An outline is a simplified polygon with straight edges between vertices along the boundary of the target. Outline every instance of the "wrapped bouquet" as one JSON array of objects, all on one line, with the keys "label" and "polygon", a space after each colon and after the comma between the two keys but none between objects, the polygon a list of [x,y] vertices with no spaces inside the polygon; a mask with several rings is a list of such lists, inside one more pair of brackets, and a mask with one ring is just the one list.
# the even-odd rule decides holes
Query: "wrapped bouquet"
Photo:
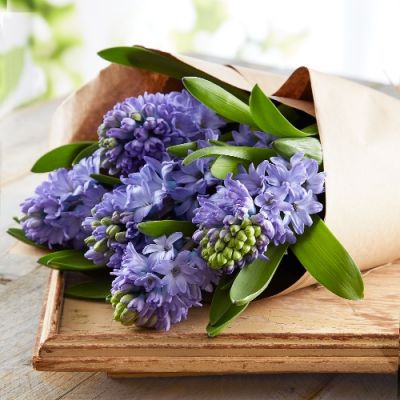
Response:
[{"label": "wrapped bouquet", "polygon": [[[381,196],[393,191],[389,186],[391,179],[381,175],[387,166],[388,153],[381,155],[375,149],[393,151],[389,144],[394,132],[393,121],[386,121],[386,132],[366,145],[369,132],[392,105],[391,99],[372,91],[365,97],[367,89],[345,81],[300,69],[282,85],[282,78],[246,68],[220,66],[137,47],[105,49],[100,55],[115,64],[103,71],[97,79],[80,90],[62,105],[55,118],[53,140],[71,142],[54,148],[35,163],[31,172],[51,174],[21,205],[20,228],[11,228],[8,233],[27,243],[48,250],[38,262],[51,268],[86,273],[86,282],[65,288],[65,294],[77,298],[108,300],[115,320],[127,325],[165,330],[187,318],[189,310],[211,300],[208,331],[209,336],[216,336],[256,298],[290,291],[317,281],[338,296],[356,301],[363,297],[363,282],[357,263],[363,269],[389,261],[398,255],[399,238],[389,232],[384,241],[385,219],[397,224],[400,220],[397,209],[390,216],[369,212],[376,207],[377,193]],[[364,97],[348,111],[348,101],[338,102],[342,84],[353,87],[346,97],[363,90]],[[360,123],[360,115],[369,108],[369,125]],[[348,115],[356,118],[360,131],[352,131]],[[371,166],[371,149],[374,161],[382,164]],[[325,179],[329,191],[325,195]]]}]

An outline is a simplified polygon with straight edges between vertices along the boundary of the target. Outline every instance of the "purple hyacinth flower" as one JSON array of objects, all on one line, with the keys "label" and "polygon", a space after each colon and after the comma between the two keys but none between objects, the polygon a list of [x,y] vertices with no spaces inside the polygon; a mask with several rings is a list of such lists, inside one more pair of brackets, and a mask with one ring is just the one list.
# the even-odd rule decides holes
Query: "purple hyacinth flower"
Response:
[{"label": "purple hyacinth flower", "polygon": [[240,124],[238,131],[232,131],[232,141],[228,141],[228,144],[240,146],[258,147],[265,148],[270,148],[272,143],[276,138],[276,137],[267,133],[260,131],[254,131],[247,125]]},{"label": "purple hyacinth flower", "polygon": [[99,172],[99,154],[94,154],[93,156],[83,159],[69,171],[63,168],[57,170],[49,174],[48,180],[37,187],[34,195],[24,201],[21,205],[21,209],[24,215],[21,219],[22,228],[28,238],[40,244],[46,244],[49,248],[60,247],[67,247],[82,248],[84,244],[85,232],[81,225],[83,220],[90,215],[90,211],[94,205],[98,203],[107,190],[90,177],[91,174]]},{"label": "purple hyacinth flower", "polygon": [[199,205],[198,196],[204,196],[216,186],[220,181],[211,174],[210,169],[211,159],[199,159],[188,165],[183,165],[181,161],[163,163],[163,175],[168,194],[174,201],[175,206],[174,211],[178,217],[186,219],[193,219],[194,211]]},{"label": "purple hyacinth flower", "polygon": [[179,92],[148,94],[141,96],[129,98],[120,103],[116,104],[112,110],[106,113],[102,124],[98,130],[103,159],[103,166],[112,175],[119,175],[126,176],[139,170],[146,162],[145,158],[149,156],[161,161],[167,157],[166,148],[170,146],[184,143],[189,141],[215,139],[219,136],[219,128],[225,124],[224,120],[192,97],[186,90]]},{"label": "purple hyacinth flower", "polygon": [[[112,273],[116,276],[112,286],[112,292],[113,296],[111,300],[112,304],[120,303],[115,309],[114,318],[126,324],[134,323],[138,326],[166,330],[170,329],[171,324],[177,323],[187,318],[190,307],[201,306],[202,290],[210,291],[218,280],[218,274],[213,271],[209,271],[205,263],[198,255],[196,250],[191,251],[187,250],[170,252],[168,258],[160,259],[152,257],[155,252],[147,252],[151,255],[145,255],[137,251],[131,242],[126,248],[122,261],[122,267]],[[161,242],[177,244],[178,235],[172,235],[162,239],[158,238],[154,240],[154,246],[150,249],[157,250]]]}]

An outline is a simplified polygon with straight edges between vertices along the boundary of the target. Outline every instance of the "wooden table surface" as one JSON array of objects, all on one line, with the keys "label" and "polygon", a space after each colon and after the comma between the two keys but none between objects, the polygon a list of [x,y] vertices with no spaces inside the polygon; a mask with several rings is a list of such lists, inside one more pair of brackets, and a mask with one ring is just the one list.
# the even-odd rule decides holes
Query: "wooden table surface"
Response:
[{"label": "wooden table surface", "polygon": [[54,101],[20,110],[4,118],[0,123],[1,166],[0,271],[0,399],[76,399],[88,400],[95,399],[190,399],[263,399],[354,400],[395,400],[398,394],[398,379],[396,375],[340,374],[287,374],[244,376],[193,377],[177,378],[112,379],[101,373],[67,373],[34,371],[31,366],[31,358],[41,306],[49,272],[36,264],[34,255],[24,255],[12,250],[17,242],[5,234],[5,230],[12,225],[11,217],[19,214],[18,205],[44,177],[27,173],[36,158],[47,149],[47,133],[52,113],[59,102]]}]

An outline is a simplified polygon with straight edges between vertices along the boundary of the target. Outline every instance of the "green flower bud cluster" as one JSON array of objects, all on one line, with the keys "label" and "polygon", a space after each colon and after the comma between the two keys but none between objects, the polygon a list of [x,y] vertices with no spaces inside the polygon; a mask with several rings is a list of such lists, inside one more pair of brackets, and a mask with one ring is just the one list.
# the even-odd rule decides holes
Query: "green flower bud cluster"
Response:
[{"label": "green flower bud cluster", "polygon": [[200,241],[201,251],[201,256],[206,260],[210,267],[215,269],[226,268],[232,268],[236,265],[241,267],[245,258],[256,251],[256,245],[259,240],[265,240],[261,227],[253,222],[247,217],[243,221],[229,225],[219,230],[218,235],[213,232],[211,240],[207,232]]},{"label": "green flower bud cluster", "polygon": [[[128,305],[136,296],[131,293],[127,293],[123,291],[117,291],[110,297],[110,302],[114,310],[113,319],[121,323],[126,326],[129,326],[137,323],[139,316],[137,312],[132,310],[128,309]],[[141,318],[140,322],[140,326],[144,326],[148,328],[152,328],[156,325],[157,321],[157,317],[154,313],[153,315],[146,319]]]},{"label": "green flower bud cluster", "polygon": [[[110,240],[114,240],[120,243],[124,243],[126,240],[126,231],[123,230],[124,226],[120,222],[121,215],[116,210],[111,217],[104,217],[99,220],[95,219],[92,223],[92,228],[94,229],[102,225],[106,227],[106,236],[98,241],[93,234],[85,239],[85,244],[88,246],[92,246],[94,251],[104,253],[106,256],[109,251],[109,246]],[[95,210],[92,210],[92,215],[95,215]]]},{"label": "green flower bud cluster", "polygon": [[118,291],[112,295],[110,301],[114,310],[113,319],[122,323],[123,325],[128,326],[134,324],[136,321],[138,316],[136,312],[128,309],[129,302],[133,300],[135,296],[122,291]]}]

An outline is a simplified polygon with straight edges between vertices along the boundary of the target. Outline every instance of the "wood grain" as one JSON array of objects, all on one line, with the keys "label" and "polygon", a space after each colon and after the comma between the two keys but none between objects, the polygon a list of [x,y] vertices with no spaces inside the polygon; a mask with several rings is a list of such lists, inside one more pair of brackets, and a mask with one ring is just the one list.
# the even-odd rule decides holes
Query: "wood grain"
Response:
[{"label": "wood grain", "polygon": [[42,338],[37,345],[33,361],[34,367],[40,370],[69,371],[105,371],[115,376],[172,375],[192,375],[285,372],[344,372],[393,373],[397,371],[399,350],[398,306],[400,297],[400,274],[399,263],[371,270],[365,277],[366,297],[364,301],[355,303],[338,298],[321,287],[309,287],[284,296],[257,301],[220,336],[211,340],[205,333],[208,315],[207,307],[193,310],[188,320],[174,327],[170,332],[162,333],[124,327],[112,320],[112,311],[109,304],[69,299],[65,299],[62,313],[58,313],[59,329],[55,332],[54,311],[62,301],[61,274],[55,271],[50,279],[49,294],[40,334]]}]

